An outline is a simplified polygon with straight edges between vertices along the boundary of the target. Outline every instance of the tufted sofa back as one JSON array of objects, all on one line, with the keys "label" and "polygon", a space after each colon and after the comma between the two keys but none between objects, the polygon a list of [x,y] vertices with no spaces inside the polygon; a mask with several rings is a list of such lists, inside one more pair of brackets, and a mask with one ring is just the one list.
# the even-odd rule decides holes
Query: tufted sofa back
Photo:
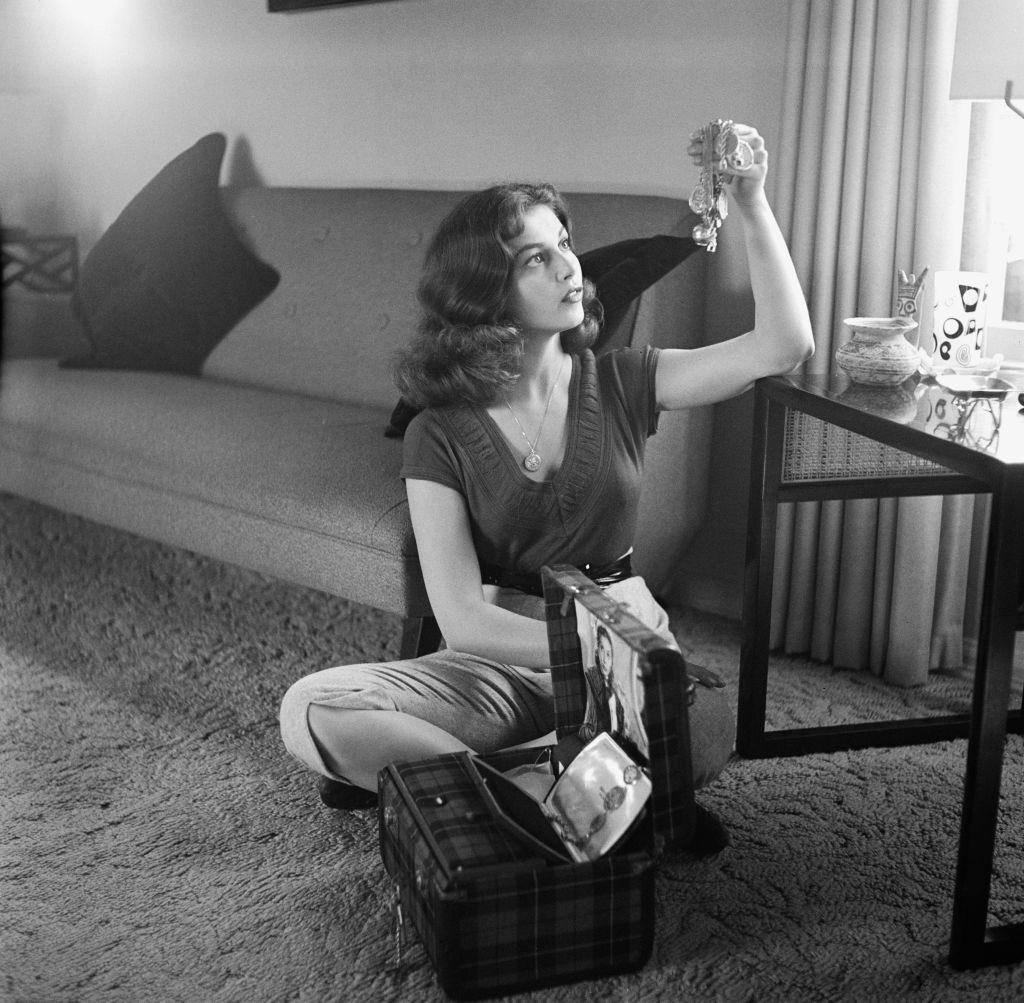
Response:
[{"label": "tufted sofa back", "polygon": [[[390,371],[395,351],[409,340],[417,321],[416,289],[426,245],[440,220],[463,192],[415,190],[276,188],[223,189],[224,201],[253,250],[282,273],[279,287],[231,331],[205,362],[204,376],[297,392],[316,397],[390,407],[397,397]],[[695,255],[645,294],[625,321],[631,330],[616,333],[617,344],[693,345],[702,341],[704,255]],[[567,193],[581,252],[626,238],[678,232],[688,206],[682,201],[652,196]]]}]

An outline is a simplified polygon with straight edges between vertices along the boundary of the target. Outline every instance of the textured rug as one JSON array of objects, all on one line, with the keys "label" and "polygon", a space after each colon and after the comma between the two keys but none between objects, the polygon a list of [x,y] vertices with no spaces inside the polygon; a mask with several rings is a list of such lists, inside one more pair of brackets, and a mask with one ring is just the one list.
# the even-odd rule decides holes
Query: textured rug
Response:
[{"label": "textured rug", "polygon": [[[424,953],[414,945],[396,972],[373,811],[335,813],[319,805],[311,778],[287,758],[278,740],[275,709],[290,680],[326,664],[396,655],[397,619],[0,495],[0,779],[0,998],[6,1001],[442,1000]],[[529,1000],[1007,1000],[1024,998],[1024,964],[957,974],[945,962],[965,742],[774,761],[737,761],[703,798],[729,825],[733,845],[711,860],[666,859],[657,879],[657,934],[653,958],[641,973],[528,994]],[[773,726],[932,712],[965,700],[965,683],[946,678],[921,691],[893,691],[868,675],[837,672],[796,659],[778,659],[771,694]],[[1023,811],[1024,749],[1017,737],[1009,739],[992,914],[998,922],[1024,919]],[[739,643],[736,624],[681,610],[674,621],[683,649],[735,680]]]}]

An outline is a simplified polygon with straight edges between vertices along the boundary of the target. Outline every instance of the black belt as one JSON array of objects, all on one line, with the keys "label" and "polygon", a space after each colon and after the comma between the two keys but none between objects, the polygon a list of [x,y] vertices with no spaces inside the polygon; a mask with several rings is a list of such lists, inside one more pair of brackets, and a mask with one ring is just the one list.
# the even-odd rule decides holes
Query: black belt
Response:
[{"label": "black belt", "polygon": [[[519,590],[526,593],[543,597],[542,579],[540,573],[527,573],[515,572],[493,565],[481,564],[481,583]],[[598,566],[587,564],[579,566],[580,571],[602,588],[633,576],[630,558],[628,554],[615,561],[605,565]]]}]

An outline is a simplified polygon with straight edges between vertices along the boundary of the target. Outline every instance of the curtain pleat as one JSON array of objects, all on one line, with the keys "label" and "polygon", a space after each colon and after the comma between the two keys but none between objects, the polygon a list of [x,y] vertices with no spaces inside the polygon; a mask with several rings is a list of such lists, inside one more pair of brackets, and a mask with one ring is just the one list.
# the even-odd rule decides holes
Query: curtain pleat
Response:
[{"label": "curtain pleat", "polygon": [[924,100],[925,96],[923,72],[924,48],[927,43],[926,5],[916,1],[911,8],[907,56],[908,68],[902,127],[902,168],[899,174],[895,258],[897,262],[906,261],[905,271],[918,271],[914,256],[917,227],[918,193],[921,182],[919,175]]},{"label": "curtain pleat", "polygon": [[[843,653],[841,660],[846,668],[865,669],[871,665],[871,644],[872,606],[876,568],[875,555],[878,520],[878,501],[873,498],[846,502],[841,553],[858,553],[863,557],[856,561],[842,561],[840,556],[840,581],[836,609],[844,611],[844,615],[836,617],[834,649]],[[830,660],[835,661],[834,653]]]},{"label": "curtain pleat", "polygon": [[[951,496],[943,499],[942,525],[943,531],[939,546],[939,567],[948,569],[948,573],[939,576],[936,589],[933,629],[929,662],[931,666],[961,666],[965,663],[964,633],[968,593],[967,574],[971,561],[975,500],[973,496]],[[956,531],[950,532],[948,527],[955,527]]]},{"label": "curtain pleat", "polygon": [[787,611],[784,650],[790,653],[803,653],[809,651],[812,631],[817,569],[817,542],[819,522],[820,503],[800,503],[797,507],[793,536],[793,546],[789,604]]},{"label": "curtain pleat", "polygon": [[[776,158],[775,202],[808,302],[817,345],[808,373],[831,374],[835,351],[845,337],[842,319],[853,315],[891,315],[896,272],[960,268],[970,112],[948,99],[956,21],[956,0],[838,0],[832,3],[792,0],[790,11],[782,143]],[[870,668],[899,686],[923,683],[931,668],[962,666],[979,586],[968,577],[979,573],[978,539],[983,518],[970,497],[889,499],[780,506],[771,630],[771,646],[849,668]],[[919,314],[922,335],[930,336],[930,308],[924,297]]]},{"label": "curtain pleat", "polygon": [[783,647],[787,620],[790,604],[790,590],[792,563],[791,558],[795,536],[796,505],[781,505],[778,509],[774,563],[775,572],[771,603],[771,618],[769,636],[769,646],[773,650]]},{"label": "curtain pleat", "polygon": [[818,564],[812,633],[809,651],[811,658],[825,662],[832,660],[833,646],[837,616],[837,600],[840,575],[844,516],[844,504],[838,501],[822,502],[819,518]]},{"label": "curtain pleat", "polygon": [[[802,114],[805,70],[804,66],[808,43],[810,8],[809,0],[790,0],[786,61],[783,85],[783,116],[781,124],[779,150],[798,150]],[[796,170],[781,170],[770,164],[769,182],[776,216],[783,233],[791,233],[798,173]]]},{"label": "curtain pleat", "polygon": [[875,3],[852,3],[855,15],[852,30],[852,56],[846,129],[844,137],[844,158],[842,174],[834,180],[842,195],[839,247],[841,261],[829,325],[819,330],[826,340],[812,361],[817,360],[816,372],[829,374],[836,346],[834,338],[841,331],[842,318],[855,315],[861,281],[862,221],[867,200],[867,172],[872,88],[870,83],[874,69],[874,41],[877,10]]},{"label": "curtain pleat", "polygon": [[963,649],[964,666],[972,666],[976,663],[977,647],[977,640],[980,622],[982,579],[986,559],[991,506],[989,496],[977,496],[975,500],[969,560],[965,575],[965,588],[966,594],[964,624]]},{"label": "curtain pleat", "polygon": [[872,598],[872,611],[870,657],[870,668],[877,676],[883,673],[890,635],[890,622],[889,611],[892,603],[894,559],[898,508],[896,499],[886,498],[878,502],[875,554],[874,558],[875,568],[874,580],[875,588]]},{"label": "curtain pleat", "polygon": [[889,608],[890,624],[889,640],[883,674],[886,681],[903,686],[917,685],[926,680],[929,670],[933,616],[939,571],[938,558],[942,529],[942,499],[937,497],[900,498],[898,504],[892,579],[892,597]]},{"label": "curtain pleat", "polygon": [[884,316],[890,314],[892,292],[902,146],[902,96],[905,90],[907,34],[909,6],[898,1],[880,5],[876,27],[874,70],[871,80],[871,107],[868,135],[867,159],[863,167],[867,177],[866,201],[863,208],[860,250],[860,278],[857,299],[858,315]]}]

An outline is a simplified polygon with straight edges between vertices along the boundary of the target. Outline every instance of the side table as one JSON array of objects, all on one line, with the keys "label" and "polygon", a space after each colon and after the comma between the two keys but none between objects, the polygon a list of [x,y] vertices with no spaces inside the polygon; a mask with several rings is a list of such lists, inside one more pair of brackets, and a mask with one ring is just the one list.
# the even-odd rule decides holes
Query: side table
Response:
[{"label": "side table", "polygon": [[[969,436],[970,400],[953,401],[950,410],[965,412],[965,429],[946,420],[948,392],[927,385],[911,413],[894,412],[886,393],[852,393],[846,377],[771,377],[756,385],[738,711],[737,750],[744,757],[768,757],[968,738],[949,949],[950,964],[959,969],[1024,959],[1024,923],[989,926],[988,910],[1006,733],[1024,732],[1024,711],[1009,706],[1019,584],[1024,555],[1024,413],[1018,411],[1016,394],[997,408],[996,435]],[[769,631],[777,510],[779,502],[832,498],[863,498],[958,493],[990,493],[992,506],[971,714],[777,731],[765,730],[769,658]],[[851,437],[881,460],[851,471],[842,443]],[[811,430],[818,443],[809,462],[792,471],[792,458],[806,452],[801,442]]]}]

